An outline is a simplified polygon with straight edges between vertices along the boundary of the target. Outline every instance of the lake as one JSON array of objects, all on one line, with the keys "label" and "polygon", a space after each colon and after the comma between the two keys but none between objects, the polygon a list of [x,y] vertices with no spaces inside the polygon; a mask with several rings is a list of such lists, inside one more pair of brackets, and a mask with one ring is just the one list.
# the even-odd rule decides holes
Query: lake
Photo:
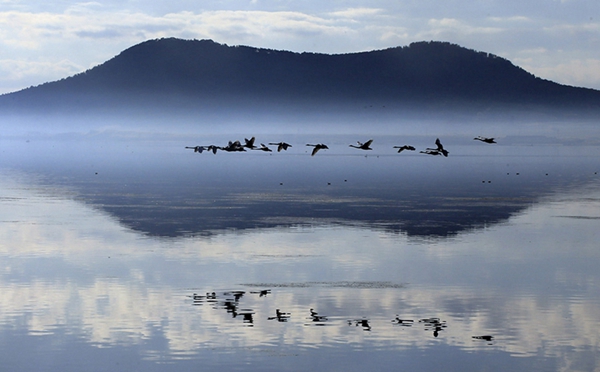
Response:
[{"label": "lake", "polygon": [[[287,151],[231,153],[195,153],[184,146],[224,144],[245,134],[217,135],[191,139],[180,136],[144,137],[98,134],[0,138],[0,352],[4,368],[13,371],[178,371],[195,369],[261,371],[304,370],[354,371],[375,370],[463,371],[468,370],[588,371],[600,369],[598,322],[600,314],[600,147],[569,143],[539,142],[539,138],[501,139],[491,145],[458,136],[442,139],[450,156],[430,156],[418,151],[434,146],[435,136],[378,136],[369,152],[348,147],[361,139],[352,136],[282,135],[277,138],[257,137],[257,143],[286,141],[293,145]],[[330,147],[312,156],[306,144],[322,142]],[[418,150],[398,153],[391,146],[413,144]]]}]

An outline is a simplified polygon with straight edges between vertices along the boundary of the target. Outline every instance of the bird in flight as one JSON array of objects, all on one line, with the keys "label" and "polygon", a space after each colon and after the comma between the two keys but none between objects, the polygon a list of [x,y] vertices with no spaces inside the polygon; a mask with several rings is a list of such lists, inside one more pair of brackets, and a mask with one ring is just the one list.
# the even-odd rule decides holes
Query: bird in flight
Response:
[{"label": "bird in flight", "polygon": [[328,146],[324,144],[306,144],[306,146],[313,146],[314,148],[311,154],[311,156],[313,156],[321,149],[328,149]]},{"label": "bird in flight", "polygon": [[252,139],[246,139],[245,137],[245,144],[242,146],[244,147],[252,149],[254,149],[257,147],[254,145],[255,139],[255,137],[250,138]]},{"label": "bird in flight", "polygon": [[373,139],[371,139],[364,143],[357,141],[358,145],[348,145],[351,147],[364,150],[371,150],[373,149],[369,147],[373,141]]},{"label": "bird in flight", "polygon": [[[449,153],[447,150],[445,150],[439,139],[440,138],[436,138],[435,145],[436,143],[437,148],[427,148],[426,151],[433,152],[438,152],[438,154],[428,153],[431,155],[437,155],[441,154],[447,157]],[[427,153],[429,152],[425,152],[423,153]]]},{"label": "bird in flight", "polygon": [[405,145],[401,146],[393,146],[393,148],[397,148],[398,149],[398,153],[400,153],[405,150],[414,151],[416,150],[415,147],[408,145]]},{"label": "bird in flight", "polygon": [[488,138],[480,136],[477,137],[473,139],[476,140],[478,140],[489,144],[498,143],[493,139],[495,138]]},{"label": "bird in flight", "polygon": [[261,142],[261,147],[259,148],[255,148],[255,150],[261,150],[267,152],[272,152],[272,150],[266,146],[262,143]]},{"label": "bird in flight", "polygon": [[282,150],[287,150],[288,147],[292,147],[293,146],[289,144],[284,142],[280,142],[278,143],[269,143],[269,145],[277,145],[277,151],[280,152]]},{"label": "bird in flight", "polygon": [[207,149],[203,146],[187,146],[184,148],[189,149],[193,149],[194,151],[195,152],[202,153],[202,152]]}]

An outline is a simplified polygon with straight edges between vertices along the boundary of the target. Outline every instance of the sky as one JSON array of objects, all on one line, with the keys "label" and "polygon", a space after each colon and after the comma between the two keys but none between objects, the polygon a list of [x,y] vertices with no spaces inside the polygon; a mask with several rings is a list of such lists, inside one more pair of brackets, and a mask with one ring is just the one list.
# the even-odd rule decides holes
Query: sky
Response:
[{"label": "sky", "polygon": [[445,41],[503,57],[537,76],[564,84],[600,89],[600,1],[596,0],[324,0],[231,0],[211,1],[183,0],[115,0],[82,2],[59,0],[0,0],[0,94],[18,90],[71,76],[107,61],[126,49],[145,40],[166,37],[190,39],[210,39],[227,45],[245,45],[298,52],[347,53],[389,48],[426,40]]}]

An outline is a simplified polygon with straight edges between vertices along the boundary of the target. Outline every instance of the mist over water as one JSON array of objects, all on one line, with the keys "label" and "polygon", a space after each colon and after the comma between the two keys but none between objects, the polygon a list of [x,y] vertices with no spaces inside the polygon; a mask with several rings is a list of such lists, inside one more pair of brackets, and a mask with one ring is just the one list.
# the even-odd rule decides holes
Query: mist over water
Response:
[{"label": "mist over water", "polygon": [[[196,368],[236,370],[365,369],[394,370],[403,365],[419,370],[547,370],[597,370],[598,340],[596,326],[600,310],[597,240],[600,205],[598,139],[579,136],[594,129],[580,125],[505,125],[483,123],[477,133],[458,123],[453,132],[437,124],[414,126],[400,119],[397,128],[392,121],[350,123],[341,135],[315,122],[296,130],[277,129],[271,132],[259,123],[197,131],[184,126],[129,127],[107,121],[107,129],[97,130],[72,123],[74,129],[24,126],[0,138],[0,288],[2,355],[8,369],[79,370],[178,370]],[[285,141],[293,145],[287,151],[230,153],[196,153],[184,146],[219,145],[256,136],[256,144]],[[449,157],[421,154],[439,138],[449,152]],[[326,143],[329,148],[311,156],[307,143]],[[362,151],[348,146],[373,138],[372,150]],[[472,140],[477,136],[496,136],[497,145]],[[392,146],[413,145],[418,150],[399,153]]]}]

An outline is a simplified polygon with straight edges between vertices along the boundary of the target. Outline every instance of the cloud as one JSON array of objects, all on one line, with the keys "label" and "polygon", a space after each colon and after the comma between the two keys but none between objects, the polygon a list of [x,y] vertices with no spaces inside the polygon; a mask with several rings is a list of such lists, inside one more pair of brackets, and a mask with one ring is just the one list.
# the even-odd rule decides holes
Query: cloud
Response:
[{"label": "cloud", "polygon": [[332,17],[341,18],[349,18],[353,19],[358,18],[369,16],[377,15],[383,12],[383,9],[375,8],[347,8],[349,9],[342,10],[329,13]]},{"label": "cloud", "polygon": [[577,59],[556,65],[550,66],[537,66],[533,64],[533,60],[528,61],[532,64],[525,64],[523,67],[537,76],[543,77],[554,81],[558,81],[564,84],[576,86],[593,86],[600,87],[600,59],[587,59],[581,60]]},{"label": "cloud", "polygon": [[510,22],[531,22],[532,20],[531,18],[524,16],[512,16],[508,17],[488,17],[487,19],[493,22],[503,23]]},{"label": "cloud", "polygon": [[45,61],[32,61],[13,59],[2,59],[0,62],[0,84],[6,89],[2,93],[19,90],[28,86],[33,86],[47,81],[56,80],[81,72],[85,67],[66,59],[60,60],[55,62]]},{"label": "cloud", "polygon": [[498,27],[492,27],[474,26],[459,20],[451,18],[444,18],[440,19],[430,19],[428,22],[429,29],[422,34],[438,37],[442,37],[453,34],[466,35],[475,35],[499,33],[503,31],[503,29]]}]

